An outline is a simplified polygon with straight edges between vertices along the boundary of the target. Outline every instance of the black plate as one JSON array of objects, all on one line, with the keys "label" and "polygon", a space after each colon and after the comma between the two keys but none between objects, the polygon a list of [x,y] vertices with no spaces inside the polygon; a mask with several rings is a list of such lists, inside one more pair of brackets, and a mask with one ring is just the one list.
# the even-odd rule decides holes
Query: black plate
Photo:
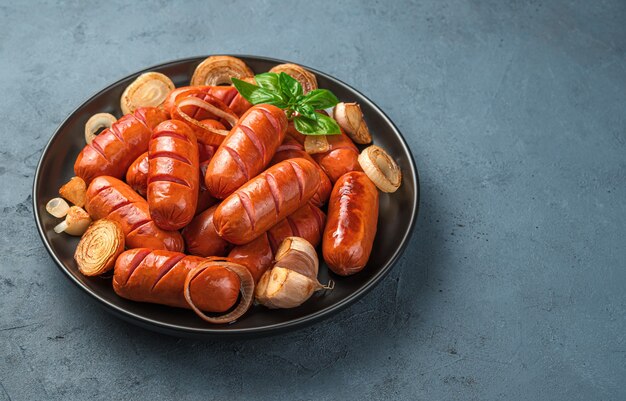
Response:
[{"label": "black plate", "polygon": [[[113,291],[110,278],[87,278],[78,272],[73,256],[78,239],[54,232],[53,227],[60,221],[46,213],[45,206],[47,201],[58,195],[58,188],[73,176],[73,165],[76,157],[84,145],[84,125],[90,116],[99,112],[108,112],[121,117],[119,99],[126,86],[140,74],[147,71],[158,71],[170,77],[177,86],[187,85],[195,67],[206,57],[197,57],[161,64],[133,74],[103,89],[78,107],[61,125],[52,137],[44,150],[35,174],[33,190],[34,214],[38,229],[44,244],[52,257],[68,278],[107,309],[123,319],[141,326],[168,334],[201,337],[227,336],[276,333],[293,329],[321,320],[355,302],[382,280],[400,256],[408,243],[417,216],[419,196],[418,174],[410,150],[399,131],[390,120],[372,101],[342,82],[328,75],[310,68],[317,76],[319,87],[330,89],[342,101],[357,101],[361,106],[376,144],[383,147],[398,163],[403,173],[402,187],[394,194],[381,194],[378,228],[371,258],[362,272],[347,278],[332,276],[336,283],[334,291],[324,294],[316,294],[302,306],[291,310],[270,310],[257,305],[237,322],[229,325],[209,325],[187,310],[130,301],[118,297]],[[271,67],[286,61],[254,56],[237,56],[244,60],[256,73],[268,71]],[[321,265],[320,280],[324,284],[330,277],[327,268]]]}]

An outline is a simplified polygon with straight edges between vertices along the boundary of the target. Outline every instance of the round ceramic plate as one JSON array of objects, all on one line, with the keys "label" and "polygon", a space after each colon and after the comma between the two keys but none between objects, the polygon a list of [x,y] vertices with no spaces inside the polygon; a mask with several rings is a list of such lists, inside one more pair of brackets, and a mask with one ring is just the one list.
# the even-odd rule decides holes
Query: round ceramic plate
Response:
[{"label": "round ceramic plate", "polygon": [[[34,215],[43,243],[62,272],[83,291],[108,310],[128,321],[150,329],[174,335],[203,337],[257,335],[282,332],[304,326],[323,319],[357,301],[385,277],[407,246],[417,217],[419,197],[418,175],[410,150],[401,134],[387,116],[370,100],[344,83],[322,72],[309,68],[317,76],[319,87],[329,89],[342,101],[360,103],[376,145],[382,146],[398,162],[403,174],[402,185],[396,193],[390,194],[381,193],[378,228],[369,264],[359,273],[350,277],[339,277],[330,273],[324,264],[320,268],[319,281],[325,284],[331,277],[336,283],[333,291],[316,294],[300,307],[287,310],[270,310],[257,305],[235,323],[226,325],[210,325],[188,310],[131,301],[118,297],[113,290],[110,278],[91,278],[81,275],[73,258],[78,239],[64,234],[56,234],[52,229],[60,221],[46,212],[45,207],[48,200],[57,196],[59,187],[73,176],[74,161],[84,145],[84,124],[91,115],[105,111],[120,118],[119,99],[126,86],[142,73],[148,71],[158,71],[170,77],[177,87],[187,85],[195,68],[205,57],[197,57],[161,64],[133,74],[105,88],[80,105],[58,128],[44,150],[36,171],[33,189]],[[253,56],[235,56],[241,58],[257,73],[265,72],[276,65],[287,61]]]}]

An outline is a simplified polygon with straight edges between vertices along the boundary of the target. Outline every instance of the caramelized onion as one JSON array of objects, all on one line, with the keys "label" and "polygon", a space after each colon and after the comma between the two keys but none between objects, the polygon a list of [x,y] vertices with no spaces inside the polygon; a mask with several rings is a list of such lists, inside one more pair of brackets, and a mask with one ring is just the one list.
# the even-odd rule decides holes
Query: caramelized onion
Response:
[{"label": "caramelized onion", "polygon": [[118,256],[124,250],[125,238],[121,225],[117,222],[106,219],[100,219],[89,227],[82,237],[75,251],[74,258],[78,265],[79,270],[83,275],[90,276],[96,276],[106,272],[112,269]]},{"label": "caramelized onion", "polygon": [[139,107],[158,107],[164,102],[171,91],[175,89],[175,86],[171,79],[165,75],[157,72],[148,72],[141,75],[126,88],[121,97],[120,104],[123,114],[133,113]]},{"label": "caramelized onion", "polygon": [[[184,295],[187,302],[193,311],[201,318],[207,322],[215,324],[220,324],[231,323],[246,313],[252,304],[254,296],[254,280],[248,269],[241,265],[224,260],[219,260],[217,257],[206,261],[190,271],[187,275],[184,285]],[[240,280],[240,292],[241,296],[239,302],[234,310],[223,315],[212,317],[207,315],[195,305],[191,297],[190,286],[193,279],[208,268],[216,265],[221,266],[231,271],[239,276]]]},{"label": "caramelized onion", "polygon": [[307,153],[310,154],[324,153],[329,151],[330,147],[329,143],[327,139],[326,135],[306,135],[304,142],[304,148]]},{"label": "caramelized onion", "polygon": [[200,63],[195,70],[190,82],[190,86],[197,86],[208,85],[212,86],[223,85],[232,85],[231,77],[240,79],[254,77],[254,72],[240,59],[229,56],[211,56]]},{"label": "caramelized onion", "polygon": [[317,80],[314,74],[300,66],[296,64],[286,63],[288,64],[280,64],[272,68],[269,72],[278,73],[283,72],[289,75],[298,81],[302,86],[304,95],[310,91],[318,88]]},{"label": "caramelized onion", "polygon": [[117,121],[116,117],[109,113],[97,113],[89,118],[85,125],[85,139],[87,144],[91,144],[96,135],[98,131],[104,128],[109,128]]},{"label": "caramelized onion", "polygon": [[359,163],[364,171],[370,179],[381,191],[389,193],[395,192],[400,186],[402,177],[401,170],[395,161],[381,148],[375,145],[372,145],[362,151],[358,158]]}]

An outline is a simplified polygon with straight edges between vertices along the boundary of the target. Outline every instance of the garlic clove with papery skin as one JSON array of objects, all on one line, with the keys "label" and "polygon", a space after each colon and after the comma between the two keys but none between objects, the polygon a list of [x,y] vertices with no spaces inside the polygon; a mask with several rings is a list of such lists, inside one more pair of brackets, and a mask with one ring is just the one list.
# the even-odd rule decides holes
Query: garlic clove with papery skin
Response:
[{"label": "garlic clove with papery skin", "polygon": [[372,138],[366,123],[365,122],[361,109],[358,103],[348,103],[340,102],[335,107],[333,111],[333,117],[341,127],[354,142],[358,144],[368,144],[372,142]]},{"label": "garlic clove with papery skin", "polygon": [[256,288],[256,300],[261,304],[269,308],[292,308],[300,305],[310,298],[314,292],[323,289],[332,289],[334,282],[324,287],[317,279],[319,261],[316,251],[310,243],[301,237],[288,237],[281,244],[275,256],[276,262],[274,266],[263,274]]},{"label": "garlic clove with papery skin", "polygon": [[66,219],[53,228],[56,233],[64,232],[73,236],[82,236],[90,225],[92,221],[88,213],[80,207],[76,206],[71,206],[65,218]]}]

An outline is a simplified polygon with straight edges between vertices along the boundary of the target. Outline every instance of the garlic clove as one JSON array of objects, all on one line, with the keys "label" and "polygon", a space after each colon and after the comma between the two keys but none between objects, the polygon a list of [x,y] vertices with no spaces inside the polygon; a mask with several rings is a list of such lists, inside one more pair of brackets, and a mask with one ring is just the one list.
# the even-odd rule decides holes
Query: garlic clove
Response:
[{"label": "garlic clove", "polygon": [[76,206],[71,206],[65,218],[65,220],[54,227],[54,231],[57,233],[65,232],[66,233],[73,236],[82,236],[90,225],[92,220],[86,211],[80,207]]},{"label": "garlic clove", "polygon": [[254,76],[253,71],[247,66],[243,60],[230,56],[211,56],[200,63],[195,70],[190,82],[190,86],[198,86],[207,85],[211,86],[224,85],[232,85],[231,77],[240,79],[249,78]]},{"label": "garlic clove", "polygon": [[155,72],[148,72],[141,75],[126,88],[121,97],[120,104],[123,114],[128,114],[133,112],[140,107],[158,107],[164,102],[171,91],[175,89],[175,85],[169,77],[163,74]]},{"label": "garlic clove", "polygon": [[57,218],[62,218],[66,216],[68,212],[70,207],[68,204],[63,198],[58,197],[50,200],[46,205],[46,209],[48,213]]},{"label": "garlic clove", "polygon": [[327,286],[323,286],[317,279],[319,264],[319,259],[314,247],[306,239],[299,237],[287,237],[280,245],[275,256],[275,265],[269,270],[265,272],[259,281],[255,293],[257,302],[269,308],[291,308],[299,306],[310,298],[314,292],[323,289],[332,289],[335,285],[331,281]]},{"label": "garlic clove", "polygon": [[282,267],[276,266],[270,270],[265,272],[257,286],[256,297],[258,302],[269,308],[292,308],[300,305],[310,298],[315,291],[324,288],[319,282],[292,270]]},{"label": "garlic clove", "polygon": [[296,64],[286,63],[288,64],[281,64],[274,67],[268,72],[280,74],[278,73],[283,72],[289,75],[298,81],[302,86],[304,94],[318,88],[317,80],[314,74],[302,67]]},{"label": "garlic clove", "polygon": [[83,179],[79,177],[73,177],[59,189],[59,193],[62,197],[70,202],[76,206],[82,207],[85,204],[86,198],[87,185]]},{"label": "garlic clove", "polygon": [[111,114],[107,113],[98,113],[91,116],[85,125],[85,139],[87,144],[91,144],[93,140],[96,136],[96,132],[101,129],[105,128],[110,128],[117,120],[117,118]]},{"label": "garlic clove", "polygon": [[333,110],[333,117],[341,127],[354,142],[358,144],[368,144],[372,142],[372,138],[366,123],[365,122],[360,106],[356,103],[347,103],[341,102],[337,104]]}]

